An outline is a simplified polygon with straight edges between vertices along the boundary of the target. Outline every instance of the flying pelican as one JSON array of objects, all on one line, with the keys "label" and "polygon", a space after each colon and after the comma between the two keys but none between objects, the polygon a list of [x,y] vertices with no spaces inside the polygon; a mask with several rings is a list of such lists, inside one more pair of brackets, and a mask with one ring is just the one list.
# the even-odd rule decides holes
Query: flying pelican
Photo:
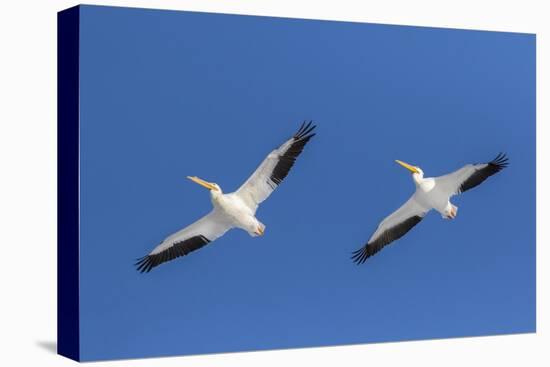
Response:
[{"label": "flying pelican", "polygon": [[140,272],[148,272],[155,267],[163,263],[188,254],[202,247],[220,237],[230,229],[235,228],[240,228],[246,231],[253,237],[263,235],[266,227],[255,216],[258,205],[268,198],[271,193],[277,188],[287,175],[306,144],[315,135],[312,131],[316,127],[310,122],[302,124],[299,130],[287,141],[268,155],[256,170],[237,191],[225,195],[218,184],[206,181],[195,176],[187,178],[209,190],[213,207],[211,212],[194,223],[169,236],[165,239],[147,255],[137,260],[135,264]]},{"label": "flying pelican", "polygon": [[384,219],[380,224],[365,246],[353,252],[352,260],[358,264],[364,263],[366,259],[374,255],[387,245],[403,236],[424,218],[427,213],[433,209],[439,212],[444,219],[452,219],[456,217],[458,208],[450,202],[450,197],[464,192],[479,185],[489,177],[504,169],[508,164],[508,159],[505,154],[499,153],[496,158],[485,164],[469,164],[450,174],[433,178],[425,178],[422,169],[398,160],[396,162],[411,172],[416,187],[416,191],[409,200],[393,213]]}]

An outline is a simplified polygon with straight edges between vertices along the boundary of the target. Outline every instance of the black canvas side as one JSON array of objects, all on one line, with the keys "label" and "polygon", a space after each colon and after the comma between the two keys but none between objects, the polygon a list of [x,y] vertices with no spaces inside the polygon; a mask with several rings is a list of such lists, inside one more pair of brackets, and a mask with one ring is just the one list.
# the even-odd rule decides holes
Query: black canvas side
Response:
[{"label": "black canvas side", "polygon": [[58,106],[58,130],[57,134],[58,142],[57,152],[58,174],[58,236],[57,299],[58,303],[57,314],[57,349],[59,354],[74,360],[80,360],[79,335],[79,20],[80,8],[77,6],[58,13],[58,32],[57,36],[58,46]]}]

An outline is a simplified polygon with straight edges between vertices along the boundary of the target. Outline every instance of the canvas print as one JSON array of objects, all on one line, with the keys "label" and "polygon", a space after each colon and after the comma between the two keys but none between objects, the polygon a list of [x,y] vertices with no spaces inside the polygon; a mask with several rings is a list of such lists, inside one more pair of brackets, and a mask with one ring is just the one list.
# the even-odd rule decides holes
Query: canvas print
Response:
[{"label": "canvas print", "polygon": [[514,33],[81,5],[58,13],[58,354],[80,361],[152,357],[535,332],[535,133],[535,35]]}]

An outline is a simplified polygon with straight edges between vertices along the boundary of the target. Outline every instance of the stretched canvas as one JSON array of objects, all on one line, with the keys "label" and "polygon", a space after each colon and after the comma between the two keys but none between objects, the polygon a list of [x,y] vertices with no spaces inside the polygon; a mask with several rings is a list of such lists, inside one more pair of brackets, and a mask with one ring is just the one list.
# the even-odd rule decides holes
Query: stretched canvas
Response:
[{"label": "stretched canvas", "polygon": [[[61,355],[82,361],[198,354],[535,332],[535,35],[514,33],[81,5],[58,13],[59,211],[58,282],[58,350]],[[266,157],[275,160],[262,189],[271,194],[258,208],[248,225],[215,235],[193,232],[194,240],[157,254],[154,249],[176,237],[168,237],[210,212],[217,188],[228,194],[242,186]],[[401,223],[373,257],[378,224],[411,197],[421,168],[426,177],[440,176],[477,162],[458,192],[487,179],[475,189],[453,197],[451,205],[440,216],[436,209]],[[396,159],[407,163],[412,174],[395,163]],[[367,251],[352,259],[353,251]]]}]

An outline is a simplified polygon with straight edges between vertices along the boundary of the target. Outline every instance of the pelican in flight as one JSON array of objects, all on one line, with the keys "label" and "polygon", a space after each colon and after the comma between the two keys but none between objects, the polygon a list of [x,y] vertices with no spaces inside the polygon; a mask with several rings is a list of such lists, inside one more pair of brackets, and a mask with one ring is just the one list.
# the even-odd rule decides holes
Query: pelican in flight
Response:
[{"label": "pelican in flight", "polygon": [[439,212],[444,219],[452,219],[456,217],[458,208],[450,202],[450,198],[455,195],[460,194],[479,185],[489,177],[504,169],[508,164],[508,159],[505,154],[500,153],[497,157],[488,163],[478,164],[469,164],[450,174],[433,178],[425,178],[422,169],[398,160],[396,162],[411,172],[416,187],[416,191],[409,200],[393,213],[384,219],[380,224],[365,246],[353,252],[352,260],[358,264],[364,263],[366,259],[374,255],[387,245],[403,236],[423,219],[426,214],[433,209]]},{"label": "pelican in flight", "polygon": [[187,178],[209,190],[213,207],[211,212],[194,223],[169,236],[165,239],[147,255],[137,260],[136,264],[138,272],[146,272],[163,263],[188,254],[204,246],[218,238],[232,228],[239,228],[244,230],[254,237],[264,235],[265,225],[258,220],[255,215],[259,205],[278,187],[288,174],[307,142],[316,134],[312,132],[316,126],[310,122],[302,124],[299,130],[288,140],[268,155],[256,170],[237,191],[225,194],[218,184],[206,181],[195,176]]}]

